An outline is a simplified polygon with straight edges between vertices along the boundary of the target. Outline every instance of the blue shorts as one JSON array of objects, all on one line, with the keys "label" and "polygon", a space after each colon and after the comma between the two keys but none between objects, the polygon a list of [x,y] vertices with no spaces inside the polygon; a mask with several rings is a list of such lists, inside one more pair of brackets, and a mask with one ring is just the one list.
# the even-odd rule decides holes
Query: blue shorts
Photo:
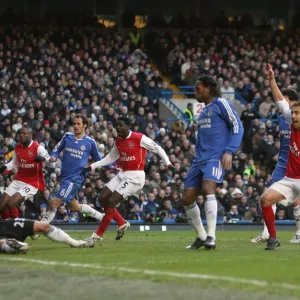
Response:
[{"label": "blue shorts", "polygon": [[71,182],[61,182],[60,189],[52,195],[55,197],[63,201],[64,203],[72,201],[73,199],[77,197],[77,193],[81,186],[82,185]]},{"label": "blue shorts", "polygon": [[219,183],[223,182],[223,178],[225,174],[225,170],[222,166],[220,160],[212,160],[206,162],[202,164],[197,163],[193,163],[187,174],[185,179],[184,188],[201,188],[202,186],[202,181],[205,180],[211,180],[216,182]]},{"label": "blue shorts", "polygon": [[272,178],[270,184],[271,185],[276,182],[282,179],[285,175],[286,171],[286,167],[280,166],[276,166],[272,174]]}]

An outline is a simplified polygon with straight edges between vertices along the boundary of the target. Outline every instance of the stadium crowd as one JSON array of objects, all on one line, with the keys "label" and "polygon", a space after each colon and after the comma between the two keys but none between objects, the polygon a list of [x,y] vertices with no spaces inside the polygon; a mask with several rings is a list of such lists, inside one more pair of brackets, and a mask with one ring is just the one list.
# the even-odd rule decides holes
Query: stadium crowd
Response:
[{"label": "stadium crowd", "polygon": [[[86,133],[96,140],[101,157],[105,156],[112,147],[116,136],[115,123],[119,116],[129,116],[133,130],[144,133],[164,148],[177,172],[173,178],[164,164],[156,155],[148,153],[145,168],[147,176],[145,186],[139,194],[130,197],[117,208],[125,219],[158,222],[170,220],[186,222],[181,201],[185,177],[195,153],[196,126],[191,125],[186,128],[180,120],[170,126],[165,120],[158,120],[158,102],[164,91],[170,91],[168,84],[152,66],[148,56],[153,57],[164,72],[172,74],[174,83],[193,85],[197,77],[206,73],[217,78],[222,91],[236,92],[249,102],[241,117],[246,131],[241,149],[233,158],[233,169],[228,172],[222,185],[218,186],[218,219],[230,222],[234,219],[261,222],[261,212],[258,202],[259,197],[269,185],[272,171],[278,157],[279,145],[278,112],[272,100],[268,81],[264,79],[263,70],[268,60],[273,65],[281,89],[291,85],[298,90],[300,83],[300,76],[297,75],[300,61],[300,50],[297,46],[298,36],[289,37],[276,33],[239,34],[235,29],[223,34],[202,35],[185,31],[178,35],[171,32],[161,32],[155,38],[152,33],[145,39],[146,49],[140,49],[128,38],[115,33],[104,34],[96,29],[91,30],[66,27],[56,30],[46,27],[18,30],[10,26],[0,33],[0,94],[1,100],[0,123],[0,162],[7,162],[12,158],[14,147],[18,140],[17,131],[26,123],[33,128],[35,137],[50,153],[66,131],[72,131],[72,119],[77,112],[89,117],[90,125]],[[102,210],[97,199],[106,182],[115,175],[115,170],[100,170],[86,177],[84,185],[78,195],[79,203],[85,203]],[[20,217],[41,219],[47,208],[47,201],[26,202],[19,207]],[[58,160],[55,168],[45,165],[44,173],[46,177],[47,189],[44,193],[46,201],[59,187],[60,165]],[[70,213],[63,204],[56,213],[55,222],[86,222],[90,219],[78,213]],[[289,209],[278,209],[276,219],[294,218]],[[2,175],[0,179],[2,190],[11,182],[12,176]],[[199,195],[197,201],[205,220],[203,196]],[[156,49],[155,53],[146,50],[150,37]]]}]

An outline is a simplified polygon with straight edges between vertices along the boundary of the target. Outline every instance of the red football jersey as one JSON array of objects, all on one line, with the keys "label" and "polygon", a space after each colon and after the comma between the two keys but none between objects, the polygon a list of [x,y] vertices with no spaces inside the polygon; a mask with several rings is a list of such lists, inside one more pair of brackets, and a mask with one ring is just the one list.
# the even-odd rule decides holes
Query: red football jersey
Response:
[{"label": "red football jersey", "polygon": [[123,139],[119,137],[116,138],[116,146],[119,152],[120,156],[117,161],[117,165],[124,171],[135,171],[140,170],[138,171],[144,170],[145,160],[146,155],[147,151],[146,149],[141,147],[141,141],[143,134],[135,132],[132,132],[129,138]]},{"label": "red football jersey", "polygon": [[18,180],[33,186],[39,189],[40,184],[40,180],[39,178],[42,173],[41,168],[42,170],[42,164],[34,161],[34,159],[37,155],[39,144],[33,141],[29,146],[30,147],[23,148],[22,144],[18,143],[15,147],[15,151],[17,158],[17,166],[18,170],[14,179]]},{"label": "red football jersey", "polygon": [[290,140],[288,161],[287,165],[286,176],[290,178],[300,179],[300,130],[296,130],[292,123],[291,128],[291,133]]}]

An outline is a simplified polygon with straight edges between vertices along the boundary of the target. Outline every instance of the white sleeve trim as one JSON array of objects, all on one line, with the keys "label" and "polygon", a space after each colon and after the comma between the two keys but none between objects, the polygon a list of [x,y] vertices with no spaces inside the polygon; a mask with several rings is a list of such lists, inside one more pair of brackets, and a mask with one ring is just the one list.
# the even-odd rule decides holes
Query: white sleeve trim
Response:
[{"label": "white sleeve trim", "polygon": [[47,162],[50,158],[50,156],[45,148],[41,145],[39,145],[37,152],[38,155],[44,157]]},{"label": "white sleeve trim", "polygon": [[234,114],[231,107],[230,106],[227,101],[227,100],[220,98],[217,99],[223,104],[226,111],[228,115],[229,119],[233,125],[233,133],[237,134],[238,132],[239,134],[239,125],[235,115]]}]

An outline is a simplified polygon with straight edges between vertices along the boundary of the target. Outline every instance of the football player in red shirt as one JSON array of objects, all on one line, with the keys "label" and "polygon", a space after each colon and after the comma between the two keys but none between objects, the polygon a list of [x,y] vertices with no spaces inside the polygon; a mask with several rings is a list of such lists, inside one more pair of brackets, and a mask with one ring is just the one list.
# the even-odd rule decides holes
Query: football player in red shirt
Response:
[{"label": "football player in red shirt", "polygon": [[300,195],[300,101],[294,101],[292,104],[290,109],[289,104],[285,99],[278,87],[275,80],[274,72],[269,64],[266,74],[267,78],[270,82],[270,84],[274,98],[278,107],[283,114],[284,118],[291,127],[291,132],[289,148],[289,153],[286,172],[284,178],[272,184],[262,196],[260,200],[264,220],[268,229],[270,237],[268,240],[265,250],[273,250],[281,244],[277,236],[275,224],[275,218],[271,204],[279,202],[284,205],[287,206],[295,202]]},{"label": "football player in red shirt", "polygon": [[37,192],[39,190],[41,181],[39,178],[41,174],[41,170],[42,166],[41,162],[45,160],[49,160],[50,156],[43,146],[32,140],[32,129],[28,126],[24,126],[18,131],[20,142],[15,147],[13,159],[7,164],[0,166],[0,174],[6,171],[11,171],[17,168],[17,172],[14,179],[5,191],[0,203],[0,213],[21,203],[22,201],[34,196]]},{"label": "football player in red shirt", "polygon": [[[106,208],[104,217],[97,231],[93,233],[89,239],[96,241],[101,241],[103,235],[116,213],[116,206],[124,199],[129,196],[134,194],[143,188],[145,181],[145,176],[144,167],[147,150],[159,155],[174,175],[175,169],[171,163],[165,151],[157,144],[153,140],[140,133],[130,131],[130,122],[128,118],[124,117],[119,117],[116,123],[116,130],[118,135],[115,142],[114,146],[109,154],[100,161],[93,163],[91,166],[84,169],[82,174],[110,164],[116,161],[119,169],[121,170],[106,186],[103,190],[99,198],[99,201],[104,204]],[[118,240],[123,236],[126,229],[130,226],[129,223],[124,221],[124,225],[118,227],[116,240]]]}]

